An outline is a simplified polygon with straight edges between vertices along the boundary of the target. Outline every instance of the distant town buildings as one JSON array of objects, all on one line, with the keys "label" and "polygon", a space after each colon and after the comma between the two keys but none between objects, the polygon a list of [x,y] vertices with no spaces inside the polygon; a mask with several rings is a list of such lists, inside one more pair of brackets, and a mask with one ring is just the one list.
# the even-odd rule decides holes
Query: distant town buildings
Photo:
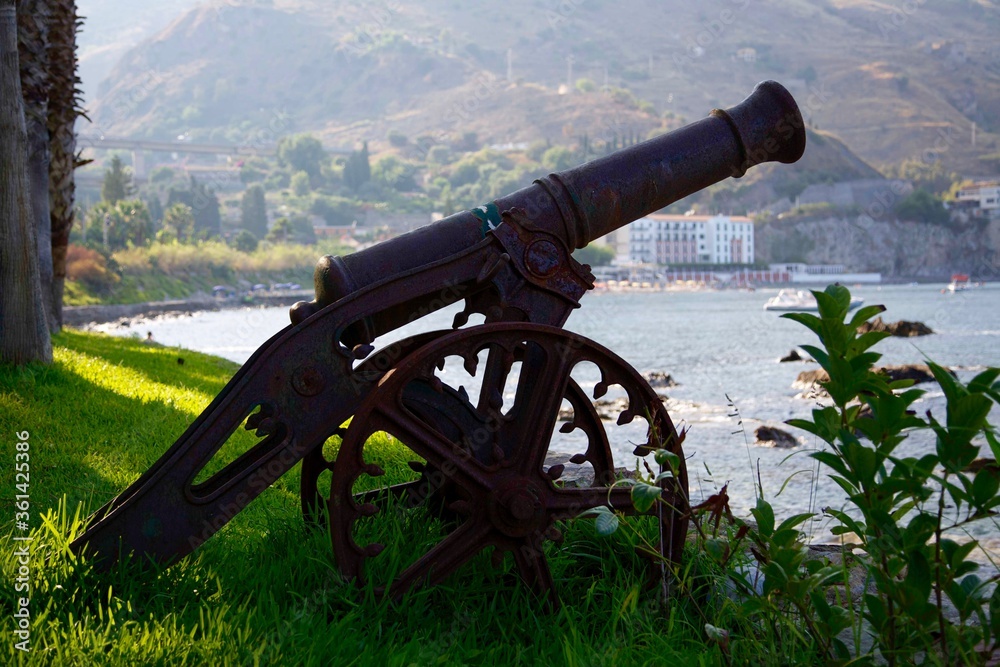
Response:
[{"label": "distant town buildings", "polygon": [[618,258],[622,262],[664,265],[713,264],[752,264],[754,260],[754,230],[752,220],[743,216],[711,215],[676,215],[654,214],[640,219],[623,228],[614,240]]},{"label": "distant town buildings", "polygon": [[955,201],[954,208],[964,210],[974,216],[979,217],[991,217],[1000,215],[1000,181],[981,181],[965,186],[958,190]]}]

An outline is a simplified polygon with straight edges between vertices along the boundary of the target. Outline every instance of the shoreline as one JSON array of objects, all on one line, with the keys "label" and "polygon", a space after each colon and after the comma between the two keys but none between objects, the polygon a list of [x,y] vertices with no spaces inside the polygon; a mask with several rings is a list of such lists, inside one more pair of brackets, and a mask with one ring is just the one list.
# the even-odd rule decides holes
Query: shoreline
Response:
[{"label": "shoreline", "polygon": [[[262,294],[253,296],[251,302],[244,302],[237,299],[217,299],[208,297],[137,303],[133,304],[105,304],[81,306],[64,306],[64,326],[80,329],[113,322],[138,318],[148,319],[169,315],[180,316],[203,312],[251,308],[290,307],[299,301],[311,301],[315,296],[311,290],[300,290],[281,294]],[[678,285],[674,284],[644,287],[596,288],[592,293],[599,294],[694,292],[713,292],[733,289],[747,291],[746,288],[720,288],[709,285]],[[770,284],[755,287],[753,291],[765,291],[785,288],[812,289],[823,287],[819,285],[787,284]],[[885,281],[865,287],[897,286],[911,284],[903,281]],[[934,282],[919,282],[920,286],[939,284]]]},{"label": "shoreline", "polygon": [[298,291],[282,294],[255,295],[251,302],[244,302],[237,299],[215,299],[210,297],[128,304],[108,304],[81,306],[64,306],[63,317],[64,326],[80,329],[84,329],[92,326],[133,319],[150,319],[169,315],[180,316],[203,312],[252,308],[289,307],[300,301],[314,298],[312,291]]}]

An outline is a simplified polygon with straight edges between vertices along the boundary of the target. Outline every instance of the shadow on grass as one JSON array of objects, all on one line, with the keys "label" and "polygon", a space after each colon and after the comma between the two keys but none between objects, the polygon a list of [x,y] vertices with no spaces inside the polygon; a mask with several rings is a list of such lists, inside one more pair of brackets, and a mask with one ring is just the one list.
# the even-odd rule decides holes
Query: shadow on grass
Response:
[{"label": "shadow on grass", "polygon": [[[154,381],[192,389],[215,396],[241,366],[233,362],[193,351],[147,344],[140,340],[106,335],[85,334],[69,330],[65,330],[55,338],[55,342],[77,352],[104,360],[113,365],[127,367]],[[193,370],[187,362],[192,360],[218,371],[219,375],[215,377]],[[186,360],[184,365],[178,363],[178,358]]]}]

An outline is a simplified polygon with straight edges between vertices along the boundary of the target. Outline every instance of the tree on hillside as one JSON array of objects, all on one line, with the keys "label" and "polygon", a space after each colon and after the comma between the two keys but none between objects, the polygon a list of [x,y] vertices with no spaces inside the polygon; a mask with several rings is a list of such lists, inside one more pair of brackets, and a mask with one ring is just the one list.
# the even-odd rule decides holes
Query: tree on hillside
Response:
[{"label": "tree on hillside", "polygon": [[174,241],[185,243],[191,240],[194,234],[195,219],[190,207],[182,203],[175,203],[167,208],[164,214],[162,228],[157,234],[157,240],[161,242],[169,242]]},{"label": "tree on hillside", "polygon": [[546,150],[540,162],[548,169],[555,171],[561,171],[574,166],[574,156],[570,149],[563,146],[554,146]]},{"label": "tree on hillside", "polygon": [[31,361],[52,362],[51,340],[43,306],[38,265],[37,238],[29,197],[29,182],[27,161],[28,141],[20,79],[15,0],[0,0],[0,138],[0,223],[0,307],[0,361],[21,364]]},{"label": "tree on hillside", "polygon": [[290,182],[290,186],[294,195],[302,197],[308,195],[311,190],[310,178],[308,173],[304,171],[297,171],[292,176]]},{"label": "tree on hillside", "polygon": [[93,242],[103,244],[106,237],[107,243],[105,249],[109,251],[124,249],[130,245],[139,246],[148,244],[153,238],[153,221],[148,209],[143,201],[136,199],[118,201],[114,205],[104,201],[91,208],[84,223],[87,229],[87,238]]},{"label": "tree on hillside", "polygon": [[277,243],[296,243],[306,245],[314,244],[316,240],[315,232],[308,218],[296,215],[291,217],[282,217],[277,219],[266,237],[266,241]]},{"label": "tree on hillside", "polygon": [[380,158],[372,169],[372,177],[374,181],[378,182],[391,189],[401,192],[410,192],[418,189],[415,179],[415,166],[392,155]]},{"label": "tree on hillside", "polygon": [[890,168],[890,176],[894,176],[911,182],[915,188],[921,189],[933,194],[940,194],[948,191],[952,184],[960,179],[957,173],[947,171],[940,160],[929,162],[919,159],[909,159],[904,161],[894,170]]},{"label": "tree on hillside", "polygon": [[344,167],[344,172],[343,176],[345,184],[351,189],[356,191],[363,185],[371,180],[371,168],[369,159],[368,144],[364,142],[361,151],[353,151],[348,157]]},{"label": "tree on hillside", "polygon": [[168,209],[176,204],[183,204],[189,208],[193,216],[194,222],[194,234],[201,238],[218,236],[221,231],[221,217],[218,199],[214,191],[208,188],[191,175],[188,189],[182,189],[174,187],[169,189],[166,205]]},{"label": "tree on hillside", "polygon": [[47,124],[49,135],[50,162],[49,167],[49,199],[51,224],[52,288],[52,303],[56,328],[62,327],[62,312],[63,292],[67,269],[66,259],[70,233],[74,222],[75,185],[74,170],[88,162],[77,157],[75,123],[82,113],[76,52],[76,37],[80,24],[75,0],[50,0],[53,8],[49,30],[49,92]]},{"label": "tree on hillside", "polygon": [[117,155],[113,155],[110,162],[109,167],[105,172],[104,179],[102,183],[101,194],[103,201],[113,205],[119,201],[127,198],[131,193],[132,189],[131,176],[129,172],[123,165],[121,158]]},{"label": "tree on hillside", "polygon": [[310,206],[309,212],[323,218],[327,225],[334,226],[344,226],[352,224],[359,216],[360,211],[354,201],[343,197],[318,195],[314,197]]},{"label": "tree on hillside", "polygon": [[154,228],[158,227],[162,220],[164,212],[163,205],[162,205],[158,196],[154,194],[149,200],[145,202],[149,212]]},{"label": "tree on hillside", "polygon": [[259,184],[253,184],[243,193],[241,205],[241,227],[250,232],[259,240],[263,239],[267,234],[267,218],[265,194],[263,187]]},{"label": "tree on hillside", "polygon": [[294,171],[304,171],[312,178],[321,178],[321,165],[327,160],[327,155],[319,140],[309,134],[302,134],[283,138],[278,142],[277,152],[279,164],[290,167]]},{"label": "tree on hillside", "polygon": [[573,258],[581,263],[593,266],[602,266],[609,265],[615,256],[615,251],[612,247],[601,244],[593,243],[573,252]]},{"label": "tree on hillside", "polygon": [[240,252],[251,253],[257,249],[258,245],[258,239],[249,231],[245,229],[240,229],[233,237],[230,242],[231,246]]},{"label": "tree on hillside", "polygon": [[902,220],[938,224],[947,224],[950,219],[950,214],[944,207],[941,200],[926,190],[917,188],[898,203],[895,208],[895,212]]}]

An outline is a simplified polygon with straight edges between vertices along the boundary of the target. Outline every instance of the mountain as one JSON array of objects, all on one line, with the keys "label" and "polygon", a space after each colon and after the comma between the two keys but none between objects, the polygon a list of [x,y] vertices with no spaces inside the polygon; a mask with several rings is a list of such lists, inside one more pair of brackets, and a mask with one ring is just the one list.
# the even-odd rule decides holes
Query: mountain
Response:
[{"label": "mountain", "polygon": [[161,30],[180,14],[199,4],[200,0],[161,0],[155,3],[138,3],[121,0],[77,0],[79,15],[84,18],[84,26],[78,36],[78,55],[80,62],[80,72],[85,102],[90,102],[94,100],[98,84],[107,77],[115,65],[127,51]]},{"label": "mountain", "polygon": [[[948,0],[902,3],[874,0],[706,0],[696,3],[656,0],[564,0],[463,3],[452,0],[406,0],[346,2],[342,0],[228,0],[196,6],[153,37],[125,53],[101,88],[90,115],[106,134],[170,137],[185,133],[195,138],[241,142],[298,131],[314,131],[330,146],[351,146],[364,139],[383,144],[388,133],[455,137],[473,131],[487,144],[539,140],[558,142],[584,134],[601,139],[633,133],[644,136],[653,129],[704,116],[711,107],[735,105],[760,79],[773,78],[789,86],[812,125],[841,139],[869,163],[879,167],[907,160],[941,159],[949,169],[970,175],[986,174],[999,163],[979,159],[1000,149],[1000,4],[997,0]],[[608,92],[576,92],[577,79],[583,89],[608,87]],[[572,94],[557,94],[561,85]]]}]

